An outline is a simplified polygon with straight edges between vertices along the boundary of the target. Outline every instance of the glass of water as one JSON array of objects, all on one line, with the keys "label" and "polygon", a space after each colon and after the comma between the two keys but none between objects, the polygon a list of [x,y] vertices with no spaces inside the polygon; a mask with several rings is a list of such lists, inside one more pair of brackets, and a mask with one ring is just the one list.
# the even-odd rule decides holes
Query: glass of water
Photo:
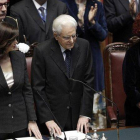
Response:
[{"label": "glass of water", "polygon": [[69,140],[78,140],[78,137],[76,136],[71,136],[70,135]]}]

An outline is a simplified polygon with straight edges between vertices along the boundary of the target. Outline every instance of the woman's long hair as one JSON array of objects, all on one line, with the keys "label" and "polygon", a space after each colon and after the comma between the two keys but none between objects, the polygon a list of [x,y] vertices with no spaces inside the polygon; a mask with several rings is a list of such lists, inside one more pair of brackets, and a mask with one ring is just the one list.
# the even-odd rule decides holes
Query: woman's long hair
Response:
[{"label": "woman's long hair", "polygon": [[13,42],[15,40],[19,34],[19,32],[17,28],[6,22],[1,22],[0,25],[0,56],[5,55],[7,49]]}]

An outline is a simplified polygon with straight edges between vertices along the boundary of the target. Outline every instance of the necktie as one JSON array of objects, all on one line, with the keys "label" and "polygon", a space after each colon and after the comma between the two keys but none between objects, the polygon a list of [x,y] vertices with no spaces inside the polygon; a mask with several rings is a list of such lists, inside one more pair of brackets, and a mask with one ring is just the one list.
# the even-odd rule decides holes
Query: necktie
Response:
[{"label": "necktie", "polygon": [[70,76],[70,72],[71,58],[71,51],[69,50],[65,50],[65,51],[66,56],[65,61],[67,72],[69,78]]},{"label": "necktie", "polygon": [[39,10],[41,11],[41,15],[40,15],[43,21],[46,22],[46,16],[44,11],[44,7],[40,7]]}]

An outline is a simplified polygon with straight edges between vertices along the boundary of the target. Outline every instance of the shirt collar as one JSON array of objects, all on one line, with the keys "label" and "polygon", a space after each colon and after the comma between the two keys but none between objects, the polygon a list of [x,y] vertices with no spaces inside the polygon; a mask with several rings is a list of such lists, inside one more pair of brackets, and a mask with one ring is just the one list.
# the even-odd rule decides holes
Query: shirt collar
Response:
[{"label": "shirt collar", "polygon": [[62,53],[65,53],[63,52],[67,49],[63,48],[59,43],[60,48]]},{"label": "shirt collar", "polygon": [[[60,48],[62,53],[65,53],[63,52],[67,49],[63,48],[59,43]],[[71,50],[70,48],[69,50]]]},{"label": "shirt collar", "polygon": [[35,0],[32,0],[37,10],[38,9],[41,7],[43,7],[46,11],[47,7],[47,1],[42,5],[38,4]]}]

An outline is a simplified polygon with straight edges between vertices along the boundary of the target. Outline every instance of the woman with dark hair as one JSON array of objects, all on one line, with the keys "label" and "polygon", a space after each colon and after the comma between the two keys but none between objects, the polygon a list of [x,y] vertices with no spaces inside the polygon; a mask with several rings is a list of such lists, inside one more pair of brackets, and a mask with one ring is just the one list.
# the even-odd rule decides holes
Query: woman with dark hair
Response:
[{"label": "woman with dark hair", "polygon": [[[18,51],[12,51],[15,49],[17,42],[16,38],[18,37],[18,31],[16,28],[9,24],[5,22],[1,22],[0,25],[0,140],[3,140],[11,138],[21,137],[25,137],[29,135],[32,136],[32,131],[36,138],[37,138],[41,139],[42,137],[35,121],[36,121],[36,117],[34,108],[34,104],[32,92],[29,82],[27,72],[25,57],[23,53]],[[29,134],[27,132],[27,128],[28,128]]]}]

